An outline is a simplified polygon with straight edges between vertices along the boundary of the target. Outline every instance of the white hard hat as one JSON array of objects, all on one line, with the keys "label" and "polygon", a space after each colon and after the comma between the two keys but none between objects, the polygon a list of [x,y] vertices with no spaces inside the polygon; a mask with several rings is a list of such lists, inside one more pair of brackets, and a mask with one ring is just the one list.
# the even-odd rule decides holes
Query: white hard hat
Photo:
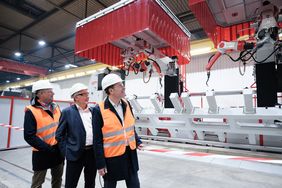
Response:
[{"label": "white hard hat", "polygon": [[51,83],[47,80],[39,80],[35,82],[32,87],[32,92],[34,93],[39,90],[46,89],[53,89],[53,87]]},{"label": "white hard hat", "polygon": [[88,89],[89,88],[85,85],[81,83],[77,83],[73,85],[70,89],[70,95],[72,98],[74,94],[82,90]]},{"label": "white hard hat", "polygon": [[102,81],[102,89],[104,90],[110,86],[123,81],[118,75],[114,74],[109,74],[105,76]]}]

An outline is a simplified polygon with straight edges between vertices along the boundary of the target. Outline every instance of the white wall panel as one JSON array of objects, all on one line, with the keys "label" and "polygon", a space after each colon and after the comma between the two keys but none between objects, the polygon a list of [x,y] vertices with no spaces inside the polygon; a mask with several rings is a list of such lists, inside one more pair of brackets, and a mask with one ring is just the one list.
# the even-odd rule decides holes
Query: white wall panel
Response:
[{"label": "white wall panel", "polygon": [[[143,96],[151,96],[155,93],[158,93],[163,94],[164,92],[164,87],[162,87],[161,89],[159,82],[159,77],[155,76],[152,76],[149,82],[150,83],[144,83],[143,80],[143,74],[135,75],[132,71],[128,77],[126,77],[126,81],[125,85],[126,87],[126,95],[128,96],[132,95]],[[143,107],[153,107],[151,103],[150,104],[149,99],[145,100],[141,100],[139,101],[140,103]],[[162,82],[163,86],[164,86],[163,79]]]},{"label": "white wall panel", "polygon": [[[191,61],[187,66],[187,73],[204,72],[205,72],[205,67],[208,63],[209,59],[213,54],[206,54],[204,55],[192,56]],[[228,56],[224,55],[223,55],[216,61],[217,62],[213,65],[212,70],[225,69],[234,68],[238,68],[239,62],[233,62]],[[229,54],[234,58],[232,59],[236,59],[240,55],[236,52],[232,53]],[[248,64],[251,65],[252,65],[252,63]]]},{"label": "white wall panel", "polygon": [[55,92],[54,99],[57,100],[72,100],[69,93],[69,89],[71,88],[73,84],[77,83],[81,83],[86,85],[88,86],[90,78],[90,75],[86,76],[77,78],[69,79],[61,81],[57,81],[53,83],[58,86],[54,90],[54,94]]},{"label": "white wall panel", "polygon": [[[30,104],[29,100],[15,99],[14,102],[12,118],[12,125],[18,127],[23,127],[24,119],[24,113],[25,106],[29,105]],[[11,131],[10,144],[10,148],[21,147],[21,146],[25,146],[29,145],[25,142],[23,135],[23,131],[22,130],[18,130],[12,129]]]},{"label": "white wall panel", "polygon": [[[206,83],[207,77],[206,72],[188,73],[186,79],[188,88],[190,92],[203,92],[214,89],[216,91],[224,91],[241,90],[246,87],[250,87],[254,83],[254,79],[252,75],[253,73],[253,67],[251,66],[246,67],[246,72],[244,76],[241,76],[239,73],[238,68],[223,69],[215,70],[211,71],[210,79],[207,87]],[[217,96],[218,101],[218,105],[222,107],[233,106],[243,106],[243,100],[242,96]],[[192,101],[195,106],[200,106],[200,97],[195,97],[197,98],[192,97]],[[204,107],[207,107],[207,103],[204,97]]]},{"label": "white wall panel", "polygon": [[0,125],[0,150],[3,149],[5,149],[7,146],[8,132],[8,128],[2,127]]},{"label": "white wall panel", "polygon": [[57,102],[57,103],[59,106],[62,111],[63,109],[70,106],[70,103],[66,102]]},{"label": "white wall panel", "polygon": [[[0,98],[0,123],[7,124],[9,124],[9,120],[10,116],[9,117],[10,112],[10,108],[11,100],[9,99],[4,98]],[[8,128],[2,127],[0,125],[0,149],[6,148],[7,144],[8,134]]]}]

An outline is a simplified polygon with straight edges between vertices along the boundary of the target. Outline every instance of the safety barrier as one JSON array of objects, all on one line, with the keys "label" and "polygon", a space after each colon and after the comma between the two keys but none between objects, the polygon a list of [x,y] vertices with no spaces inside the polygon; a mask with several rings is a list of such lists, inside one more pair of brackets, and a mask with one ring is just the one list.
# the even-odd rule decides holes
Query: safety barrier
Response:
[{"label": "safety barrier", "polygon": [[[177,93],[171,93],[170,98],[174,108],[163,108],[163,107],[155,94],[149,98],[153,106],[152,108],[143,108],[138,101],[138,98],[134,97],[128,98],[134,110],[136,119],[136,127],[139,127],[139,131],[145,128],[149,129],[153,135],[157,135],[158,133],[157,129],[168,129],[169,133],[172,138],[185,138],[195,140],[209,140],[227,143],[247,144],[251,149],[253,145],[261,145],[275,147],[282,147],[282,111],[281,106],[265,108],[259,107],[255,107],[253,97],[253,90],[249,89],[245,89],[241,91],[224,92],[206,91],[205,96],[207,101],[208,107],[206,108],[195,107],[191,99],[193,97],[188,93],[182,93],[180,98]],[[222,95],[233,95],[236,94],[243,94],[243,106],[231,107],[220,107],[217,102],[217,96]]]}]

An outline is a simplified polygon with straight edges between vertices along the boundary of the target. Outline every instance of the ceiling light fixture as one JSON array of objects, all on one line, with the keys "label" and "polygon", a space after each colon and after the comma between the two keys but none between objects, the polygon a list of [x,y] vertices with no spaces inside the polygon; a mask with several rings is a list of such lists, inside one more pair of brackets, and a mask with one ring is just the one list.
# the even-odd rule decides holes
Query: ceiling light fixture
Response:
[{"label": "ceiling light fixture", "polygon": [[21,53],[17,51],[18,52],[16,52],[13,54],[17,57],[20,57],[22,54]]},{"label": "ceiling light fixture", "polygon": [[21,78],[17,77],[16,80],[21,80]]},{"label": "ceiling light fixture", "polygon": [[10,83],[10,81],[8,80],[6,80],[6,83]]},{"label": "ceiling light fixture", "polygon": [[28,82],[24,84],[25,86],[29,86],[33,85],[34,82]]},{"label": "ceiling light fixture", "polygon": [[191,56],[201,55],[204,54],[212,52],[211,50],[213,49],[210,47],[204,47],[202,48],[192,49],[190,52]]},{"label": "ceiling light fixture", "polygon": [[83,72],[79,72],[75,74],[76,77],[80,77],[85,75],[87,73]]},{"label": "ceiling light fixture", "polygon": [[66,63],[65,68],[68,68],[66,69],[73,67],[71,68],[79,67],[77,65],[71,64],[67,64]]},{"label": "ceiling light fixture", "polygon": [[18,85],[15,85],[9,88],[17,89],[15,88],[20,88],[22,86]]},{"label": "ceiling light fixture", "polygon": [[50,81],[53,82],[59,80],[55,77],[53,78],[51,78]]},{"label": "ceiling light fixture", "polygon": [[42,46],[46,45],[46,42],[43,40],[39,40],[41,41],[38,41],[38,43],[41,47]]}]

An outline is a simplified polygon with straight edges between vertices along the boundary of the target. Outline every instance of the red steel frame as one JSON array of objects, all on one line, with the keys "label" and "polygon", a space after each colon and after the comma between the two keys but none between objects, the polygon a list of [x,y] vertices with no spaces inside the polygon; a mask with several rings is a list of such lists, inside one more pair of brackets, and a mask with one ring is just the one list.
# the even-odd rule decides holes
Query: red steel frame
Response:
[{"label": "red steel frame", "polygon": [[0,59],[0,71],[7,72],[11,72],[13,73],[27,75],[32,76],[36,76],[41,75],[39,76],[44,76],[48,73],[48,69],[32,65],[20,63],[20,62],[9,60],[4,59]]},{"label": "red steel frame", "polygon": [[[13,111],[14,102],[14,98],[11,98],[10,109],[9,124],[10,125],[12,125]],[[11,128],[8,128],[8,133],[7,144],[7,148],[10,148],[10,142],[11,132]]]}]

